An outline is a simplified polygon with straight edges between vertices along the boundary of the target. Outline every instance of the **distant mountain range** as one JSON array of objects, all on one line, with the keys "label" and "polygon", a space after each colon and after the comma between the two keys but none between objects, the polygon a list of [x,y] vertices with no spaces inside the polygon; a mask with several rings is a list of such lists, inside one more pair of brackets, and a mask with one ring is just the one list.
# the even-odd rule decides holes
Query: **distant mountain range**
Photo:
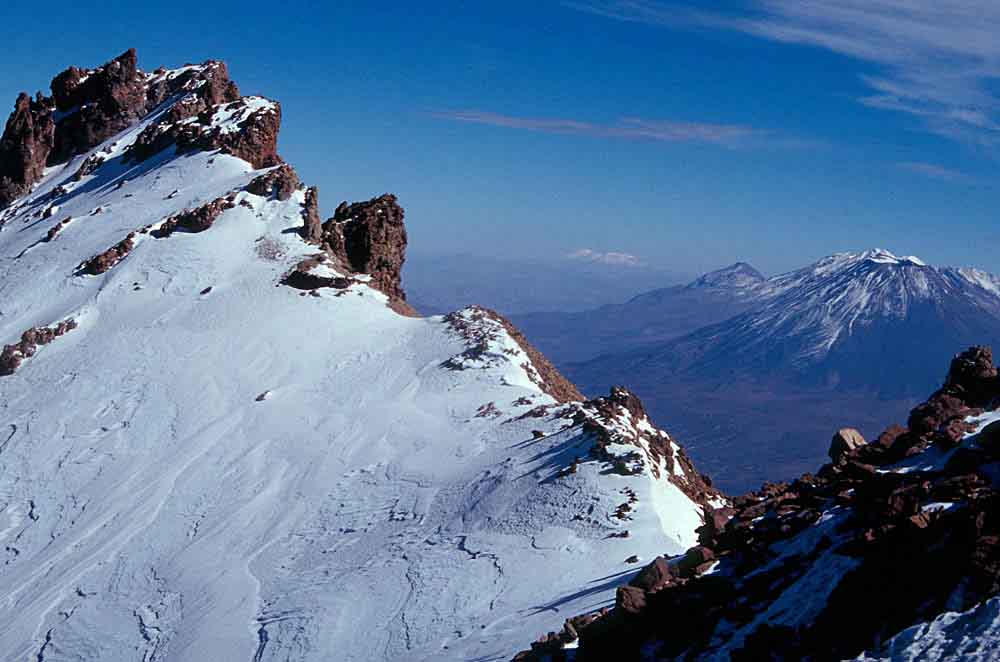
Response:
[{"label": "distant mountain range", "polygon": [[467,255],[441,255],[417,254],[408,257],[404,273],[409,301],[422,314],[442,314],[474,303],[488,306],[507,315],[535,311],[573,312],[589,310],[610,302],[621,301],[664,284],[682,282],[691,276],[628,261],[610,262],[606,260],[557,255],[546,259],[521,259]]},{"label": "distant mountain range", "polygon": [[542,312],[513,315],[512,319],[531,336],[534,342],[543,347],[553,361],[567,363],[584,361],[606,353],[616,353],[678,338],[706,326],[728,319],[751,308],[766,280],[757,270],[744,262],[711,272],[688,284],[656,289],[636,296],[622,304],[613,304],[574,313]]},{"label": "distant mountain range", "polygon": [[832,428],[845,420],[873,433],[895,417],[903,417],[918,396],[940,382],[940,366],[967,345],[1000,341],[1000,277],[977,270],[932,267],[915,257],[900,257],[882,249],[832,255],[800,270],[766,279],[746,263],[708,274],[686,286],[653,291],[622,304],[571,315],[536,314],[516,317],[520,327],[586,391],[597,391],[613,383],[627,382],[643,397],[655,419],[670,427],[688,442],[694,456],[728,488],[747,488],[760,478],[794,474],[816,463]]}]

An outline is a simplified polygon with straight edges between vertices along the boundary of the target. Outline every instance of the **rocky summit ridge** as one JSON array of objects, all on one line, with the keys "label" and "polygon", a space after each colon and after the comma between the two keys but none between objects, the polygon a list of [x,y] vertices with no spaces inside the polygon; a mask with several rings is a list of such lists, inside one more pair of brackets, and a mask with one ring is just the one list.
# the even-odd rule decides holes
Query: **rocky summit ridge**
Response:
[{"label": "rocky summit ridge", "polygon": [[145,73],[130,50],[99,68],[70,68],[54,78],[50,95],[19,98],[0,142],[0,501],[0,659],[200,661],[207,659],[381,660],[502,659],[515,653],[528,632],[551,629],[595,600],[614,599],[614,577],[667,550],[679,552],[695,543],[707,510],[729,505],[668,433],[654,426],[638,398],[622,387],[588,401],[508,320],[476,305],[443,316],[421,317],[406,304],[400,274],[407,243],[403,209],[392,194],[340,206],[322,221],[318,196],[277,153],[281,106],[263,97],[242,96],[224,64],[214,61]]},{"label": "rocky summit ridge", "polygon": [[[213,60],[172,70],[161,68],[149,74],[138,68],[136,51],[131,49],[96,69],[68,68],[51,80],[51,96],[20,94],[0,140],[0,210],[30,191],[48,169],[84,154],[125,129],[143,122],[143,128],[117,156],[125,163],[140,163],[169,149],[177,153],[215,151],[240,158],[258,169],[280,166],[249,184],[248,189],[286,199],[301,185],[296,172],[276,153],[281,120],[281,104],[258,96],[242,97],[224,62]],[[400,278],[407,240],[402,209],[393,195],[384,195],[364,203],[342,203],[327,222],[319,221],[318,188],[309,189],[303,211],[303,234],[322,249],[315,259],[330,259],[345,275],[366,274],[376,288],[387,294],[394,305],[406,301]],[[208,228],[223,203],[217,202],[211,207],[192,210],[179,223],[194,233]],[[78,181],[112,158],[112,145],[83,159],[71,179]],[[61,190],[55,189],[49,209],[58,208]]]}]

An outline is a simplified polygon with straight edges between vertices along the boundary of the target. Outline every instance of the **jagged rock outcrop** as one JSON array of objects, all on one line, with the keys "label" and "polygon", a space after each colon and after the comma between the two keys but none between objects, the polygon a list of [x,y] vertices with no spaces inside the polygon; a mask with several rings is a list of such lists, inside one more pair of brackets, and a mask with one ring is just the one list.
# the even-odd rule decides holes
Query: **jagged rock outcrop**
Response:
[{"label": "jagged rock outcrop", "polygon": [[[289,200],[293,194],[301,185],[298,175],[290,165],[283,164],[252,180],[246,188],[248,192],[264,197],[285,201]],[[315,212],[315,225],[317,229],[317,240],[320,225],[318,211],[315,198],[315,193],[313,193],[313,208]],[[307,191],[307,206],[309,205],[310,195],[309,191],[315,191],[314,187]],[[304,236],[309,240],[310,236],[308,233]]]},{"label": "jagged rock outcrop", "polygon": [[853,428],[842,428],[833,436],[828,454],[831,459],[834,463],[838,463],[852,452],[866,444],[866,441],[861,433],[857,430]]},{"label": "jagged rock outcrop", "polygon": [[150,232],[155,238],[166,238],[178,230],[193,233],[198,233],[209,229],[217,218],[225,211],[235,207],[235,195],[231,193],[194,209],[187,210],[169,218],[158,228]]},{"label": "jagged rock outcrop", "polygon": [[136,50],[131,49],[95,70],[87,70],[71,67],[55,77],[51,84],[53,100],[58,117],[53,149],[49,157],[49,163],[59,163],[74,155],[90,149],[134,123],[146,113],[146,100],[145,77],[138,68]]},{"label": "jagged rock outcrop", "polygon": [[122,240],[105,251],[83,262],[77,269],[77,273],[81,275],[98,275],[106,272],[115,266],[131,252],[135,245],[136,232],[131,232]]},{"label": "jagged rock outcrop", "polygon": [[17,99],[14,110],[7,122],[0,143],[0,208],[7,206],[11,201],[29,191],[31,187],[42,175],[55,140],[55,125],[52,115],[52,109],[47,99],[40,95],[36,100],[25,93],[21,93]]},{"label": "jagged rock outcrop", "polygon": [[309,187],[306,192],[304,204],[302,211],[303,223],[302,235],[304,239],[313,243],[321,243],[323,232],[322,222],[320,216],[318,198],[319,193],[317,187]]},{"label": "jagged rock outcrop", "polygon": [[[469,363],[476,364],[486,362],[499,353],[509,354],[513,351],[519,351],[525,359],[522,365],[531,380],[543,391],[561,403],[586,400],[573,383],[568,380],[505,318],[495,311],[479,306],[473,306],[448,315],[444,318],[453,331],[465,340],[467,348],[461,355],[447,362],[445,367],[458,370],[464,369]],[[517,349],[500,347],[498,343],[503,333],[516,344]]]},{"label": "jagged rock outcrop", "polygon": [[[213,61],[171,72],[161,69],[148,76],[138,68],[136,50],[131,49],[96,69],[70,67],[54,77],[51,83],[52,97],[39,95],[34,100],[24,93],[19,96],[0,140],[0,208],[29,191],[40,178],[46,165],[55,165],[91,149],[141,119],[164,102],[183,95],[169,110],[161,125],[175,126],[186,119],[212,113],[216,105],[240,102],[239,88],[230,80],[225,63]],[[280,111],[256,113],[247,118],[240,132],[183,131],[177,130],[151,147],[152,134],[135,153],[148,156],[161,150],[171,141],[177,141],[179,149],[222,149],[256,164],[274,164],[280,162],[276,152],[277,129],[280,124]],[[99,166],[103,159],[95,158],[81,166],[77,179]]]},{"label": "jagged rock outcrop", "polygon": [[[143,119],[167,102],[171,105],[142,130],[124,154],[124,159],[139,163],[172,148],[178,153],[217,150],[249,162],[255,168],[277,167],[249,182],[247,192],[286,202],[301,185],[298,176],[276,153],[281,120],[281,104],[259,97],[241,97],[223,62],[214,61],[146,74],[139,69],[135,49],[131,49],[97,69],[68,68],[51,81],[52,97],[20,95],[0,142],[0,207],[25,194],[40,178],[46,167],[84,152]],[[310,289],[363,281],[388,295],[392,307],[402,314],[417,314],[406,304],[400,276],[407,242],[403,210],[393,195],[384,195],[362,203],[342,203],[325,223],[320,220],[317,188],[308,188],[303,211],[303,238],[322,247],[344,272],[334,279],[307,277],[301,269],[285,281]],[[226,207],[216,202],[171,218],[152,233],[162,238],[179,229],[194,232],[204,231]],[[81,273],[102,273],[119,262],[132,249],[130,238],[81,265]],[[78,166],[72,180],[79,181],[98,170],[111,156],[105,151],[92,154]]]},{"label": "jagged rock outcrop", "polygon": [[221,106],[210,107],[193,116],[176,121],[169,119],[149,125],[137,138],[129,153],[131,159],[141,162],[172,146],[179,152],[218,150],[245,160],[257,168],[265,168],[283,163],[277,152],[277,142],[281,121],[280,104],[254,97],[238,99]]},{"label": "jagged rock outcrop", "polygon": [[217,105],[238,101],[241,95],[235,82],[230,79],[227,65],[220,61],[210,60],[200,65],[188,65],[175,75],[162,68],[155,71],[147,84],[146,95],[146,110],[150,111],[177,94],[186,93],[186,95],[170,108],[168,119],[172,122],[177,122],[197,115]]},{"label": "jagged rock outcrop", "polygon": [[351,203],[343,202],[337,207],[334,216],[322,224],[322,240],[337,259],[353,272],[371,275],[373,285],[393,299],[405,300],[405,293],[401,285],[401,274],[407,243],[407,235],[404,224],[404,211],[393,194],[386,194],[364,202]]},{"label": "jagged rock outcrop", "polygon": [[699,531],[700,545],[681,558],[656,560],[618,592],[615,608],[570,621],[573,630],[544,636],[517,660],[563,660],[565,645],[579,637],[576,661],[703,658],[742,660],[775,659],[839,660],[875,651],[900,630],[948,611],[965,611],[1000,593],[1000,497],[994,475],[1000,453],[995,412],[984,419],[982,411],[1000,406],[1000,382],[988,348],[975,347],[955,358],[944,387],[913,412],[907,430],[896,426],[872,444],[862,444],[849,433],[837,448],[834,462],[791,483],[771,484],[734,500],[733,508],[711,514]]},{"label": "jagged rock outcrop", "polygon": [[13,374],[20,366],[25,358],[29,358],[34,355],[38,347],[49,343],[77,327],[77,321],[69,319],[48,327],[35,327],[24,332],[17,343],[6,345],[0,353],[0,376],[8,376]]}]

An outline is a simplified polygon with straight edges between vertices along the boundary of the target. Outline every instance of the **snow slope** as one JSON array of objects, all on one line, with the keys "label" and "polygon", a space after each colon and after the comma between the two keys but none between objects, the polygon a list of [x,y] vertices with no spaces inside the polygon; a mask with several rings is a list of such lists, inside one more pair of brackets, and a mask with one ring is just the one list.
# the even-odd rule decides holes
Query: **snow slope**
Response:
[{"label": "snow slope", "polygon": [[[121,157],[141,130],[167,111],[165,107],[106,143],[46,172],[44,180],[0,215],[0,345],[16,343],[26,330],[72,319],[78,326],[25,357],[14,375],[0,378],[0,656],[8,660],[431,660],[506,659],[533,633],[559,628],[567,615],[609,604],[617,584],[639,568],[624,561],[680,552],[693,543],[702,508],[678,488],[691,465],[674,462],[669,473],[641,439],[662,434],[644,420],[602,418],[591,403],[559,404],[539,387],[531,360],[502,327],[472,308],[460,314],[494,338],[478,361],[469,361],[469,341],[448,319],[404,317],[389,309],[384,295],[364,283],[307,294],[281,284],[282,276],[317,248],[301,240],[303,189],[282,203],[243,190],[261,172],[225,153],[167,151],[136,165]],[[235,204],[202,233],[136,234],[133,249],[105,274],[84,276],[77,267],[137,231],[233,192]],[[593,459],[594,427],[603,428],[635,466],[625,475],[612,471],[610,458]],[[76,182],[71,175],[97,151],[106,157],[102,165]],[[236,121],[218,108],[212,117],[217,126]],[[66,219],[56,237],[45,240],[51,229]]]}]

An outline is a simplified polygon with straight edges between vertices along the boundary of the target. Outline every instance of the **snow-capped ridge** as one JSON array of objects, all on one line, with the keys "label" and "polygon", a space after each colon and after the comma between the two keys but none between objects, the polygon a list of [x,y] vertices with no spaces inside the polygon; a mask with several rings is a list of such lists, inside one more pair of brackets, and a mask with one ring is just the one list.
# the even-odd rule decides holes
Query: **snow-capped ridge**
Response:
[{"label": "snow-capped ridge", "polygon": [[[881,248],[866,251],[831,255],[801,269],[774,276],[754,285],[749,296],[749,310],[721,323],[697,331],[674,342],[682,364],[705,373],[717,365],[759,377],[788,371],[825,384],[844,384],[862,387],[871,382],[864,371],[880,369],[876,363],[854,361],[853,356],[877,351],[868,344],[884,343],[883,335],[894,335],[914,344],[921,333],[933,336],[928,342],[948,343],[945,356],[967,343],[997,339],[1000,328],[1000,278],[974,270],[933,267],[913,256],[901,257]],[[925,389],[932,385],[914,378],[904,387]]]},{"label": "snow-capped ridge", "polygon": [[[656,428],[627,391],[588,401],[505,318],[475,306],[440,318],[406,314],[399,274],[406,246],[402,208],[391,194],[339,207],[335,217],[319,223],[316,188],[307,189],[275,150],[281,108],[261,98],[241,96],[220,62],[144,74],[131,50],[99,69],[69,71],[54,88],[54,99],[20,99],[4,142],[31,149],[0,152],[0,205],[0,330],[3,427],[0,432],[1,659],[142,659],[175,662],[232,658],[318,660],[426,660],[508,658],[528,631],[558,628],[565,616],[614,595],[606,580],[666,551],[678,553],[690,544],[709,504],[725,505],[671,437]],[[97,113],[106,96],[126,101],[114,116]]]},{"label": "snow-capped ridge", "polygon": [[860,259],[882,264],[903,265],[911,265],[923,267],[928,265],[919,258],[915,256],[898,256],[887,250],[879,248],[864,251],[858,255]]}]

